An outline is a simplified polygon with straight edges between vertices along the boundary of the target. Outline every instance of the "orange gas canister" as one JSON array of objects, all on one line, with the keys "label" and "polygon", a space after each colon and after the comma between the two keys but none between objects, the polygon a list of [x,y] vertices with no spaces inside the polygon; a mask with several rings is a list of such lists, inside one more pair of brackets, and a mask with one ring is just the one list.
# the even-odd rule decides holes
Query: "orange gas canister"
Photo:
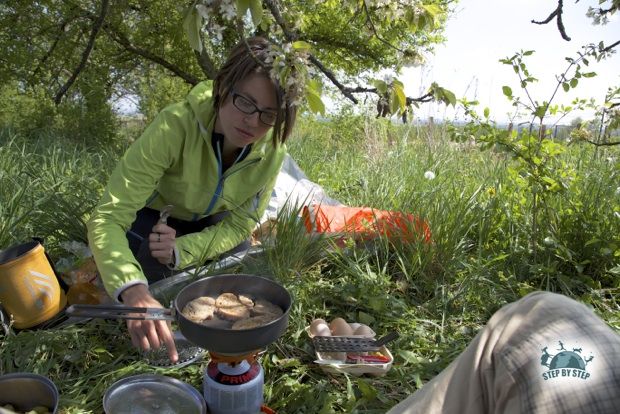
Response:
[{"label": "orange gas canister", "polygon": [[8,248],[0,252],[0,301],[2,305],[13,317],[15,327],[19,329],[30,328],[48,320],[54,316],[66,306],[65,292],[61,289],[57,278],[45,254],[43,246],[38,241],[32,241]]}]

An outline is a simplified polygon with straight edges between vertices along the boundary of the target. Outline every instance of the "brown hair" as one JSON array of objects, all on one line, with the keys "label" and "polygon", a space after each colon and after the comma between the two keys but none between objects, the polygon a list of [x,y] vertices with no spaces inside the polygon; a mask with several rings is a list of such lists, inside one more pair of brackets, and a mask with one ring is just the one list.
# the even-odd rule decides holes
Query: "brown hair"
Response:
[{"label": "brown hair", "polygon": [[249,76],[256,73],[263,74],[272,81],[275,89],[278,109],[273,132],[274,145],[279,141],[283,144],[290,134],[296,118],[296,107],[291,103],[295,97],[285,91],[277,81],[273,81],[270,77],[271,63],[273,59],[270,55],[270,42],[262,37],[252,37],[240,41],[231,51],[226,61],[220,69],[215,78],[214,85],[214,107],[218,111],[221,104],[228,98],[234,85]]}]

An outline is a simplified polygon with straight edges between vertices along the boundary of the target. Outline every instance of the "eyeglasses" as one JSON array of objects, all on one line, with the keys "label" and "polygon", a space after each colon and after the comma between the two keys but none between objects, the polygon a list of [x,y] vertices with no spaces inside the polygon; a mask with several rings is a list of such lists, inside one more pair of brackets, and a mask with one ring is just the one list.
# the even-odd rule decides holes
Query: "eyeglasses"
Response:
[{"label": "eyeglasses", "polygon": [[233,104],[238,110],[248,115],[258,112],[260,121],[265,124],[269,126],[274,126],[276,122],[277,117],[276,113],[267,111],[259,110],[257,106],[251,101],[247,98],[239,94],[233,90],[231,91]]}]

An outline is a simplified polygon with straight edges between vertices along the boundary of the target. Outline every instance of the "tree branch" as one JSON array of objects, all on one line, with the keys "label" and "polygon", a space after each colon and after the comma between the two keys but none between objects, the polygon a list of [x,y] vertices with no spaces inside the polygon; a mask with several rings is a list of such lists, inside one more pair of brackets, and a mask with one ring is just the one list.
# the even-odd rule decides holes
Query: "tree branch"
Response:
[{"label": "tree branch", "polygon": [[619,40],[599,51],[601,53],[605,53],[610,51],[614,48],[620,44],[620,40]]},{"label": "tree branch", "polygon": [[113,40],[120,44],[122,46],[128,51],[138,55],[154,63],[156,63],[162,66],[192,85],[199,83],[199,79],[189,73],[184,71],[161,57],[156,55],[145,49],[132,45],[127,37],[119,32],[113,31],[111,27],[106,27],[106,30]]},{"label": "tree branch", "polygon": [[600,142],[602,143],[592,141],[585,139],[583,139],[587,142],[598,147],[599,146],[611,146],[620,145],[620,141],[608,142]]},{"label": "tree branch", "polygon": [[563,0],[558,0],[558,6],[545,20],[541,21],[531,20],[532,23],[540,25],[547,24],[554,18],[556,18],[557,27],[563,39],[569,42],[571,39],[566,33],[564,25],[562,20],[563,8]]},{"label": "tree branch", "polygon": [[102,0],[101,9],[100,14],[94,22],[85,50],[83,51],[81,60],[79,64],[65,84],[61,86],[56,95],[54,100],[56,105],[59,105],[63,97],[76,80],[80,73],[85,67],[95,42],[97,36],[102,26],[109,7],[109,0]]},{"label": "tree branch", "polygon": [[[198,64],[206,75],[208,79],[215,79],[217,72],[214,64],[212,59],[207,53],[204,46],[200,52],[194,50],[194,53],[197,59]],[[201,31],[200,37],[201,35],[201,41],[204,41],[204,36]]]},{"label": "tree branch", "polygon": [[[355,104],[358,104],[358,100],[352,95],[355,93],[373,93],[377,95],[380,95],[376,88],[368,88],[359,86],[355,87],[348,87],[344,85],[338,80],[333,72],[327,68],[314,55],[309,54],[309,61],[320,70],[345,97]],[[288,30],[287,26],[279,10],[275,1],[271,0],[264,0],[276,22],[282,30],[285,36],[288,41],[294,41],[299,39],[298,35]],[[414,102],[420,102],[418,103],[428,102],[433,100],[433,96],[430,92],[418,98],[406,97],[406,105],[410,105]]]},{"label": "tree branch", "polygon": [[[103,28],[113,41],[114,41],[123,47],[126,51],[142,57],[152,62],[162,66],[191,85],[196,85],[200,80],[191,74],[174,65],[163,58],[154,54],[146,49],[135,46],[130,41],[121,31],[107,23],[103,23]],[[96,18],[93,14],[86,10],[83,10],[92,21]]]},{"label": "tree branch", "polygon": [[61,22],[58,32],[52,44],[48,50],[38,62],[37,66],[30,77],[34,78],[40,70],[41,68],[53,53],[64,34],[66,27],[70,22],[68,19]]},{"label": "tree branch", "polygon": [[393,45],[387,41],[380,37],[373,22],[368,9],[366,2],[364,2],[366,1],[362,2],[364,11],[365,11],[366,16],[368,24],[369,23],[372,30],[376,38],[388,46],[402,53],[404,53],[404,51]]}]

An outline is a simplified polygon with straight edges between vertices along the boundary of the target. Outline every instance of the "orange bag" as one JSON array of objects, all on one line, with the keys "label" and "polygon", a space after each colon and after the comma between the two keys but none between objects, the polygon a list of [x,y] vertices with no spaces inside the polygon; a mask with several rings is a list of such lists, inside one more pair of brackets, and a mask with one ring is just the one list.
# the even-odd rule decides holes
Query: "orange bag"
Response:
[{"label": "orange bag", "polygon": [[314,205],[303,207],[302,216],[307,232],[330,233],[335,234],[339,233],[354,234],[366,239],[375,237],[379,235],[385,235],[389,238],[399,237],[407,241],[421,240],[427,243],[431,242],[431,232],[427,222],[413,214],[380,210],[367,207],[355,207],[320,205]]}]

